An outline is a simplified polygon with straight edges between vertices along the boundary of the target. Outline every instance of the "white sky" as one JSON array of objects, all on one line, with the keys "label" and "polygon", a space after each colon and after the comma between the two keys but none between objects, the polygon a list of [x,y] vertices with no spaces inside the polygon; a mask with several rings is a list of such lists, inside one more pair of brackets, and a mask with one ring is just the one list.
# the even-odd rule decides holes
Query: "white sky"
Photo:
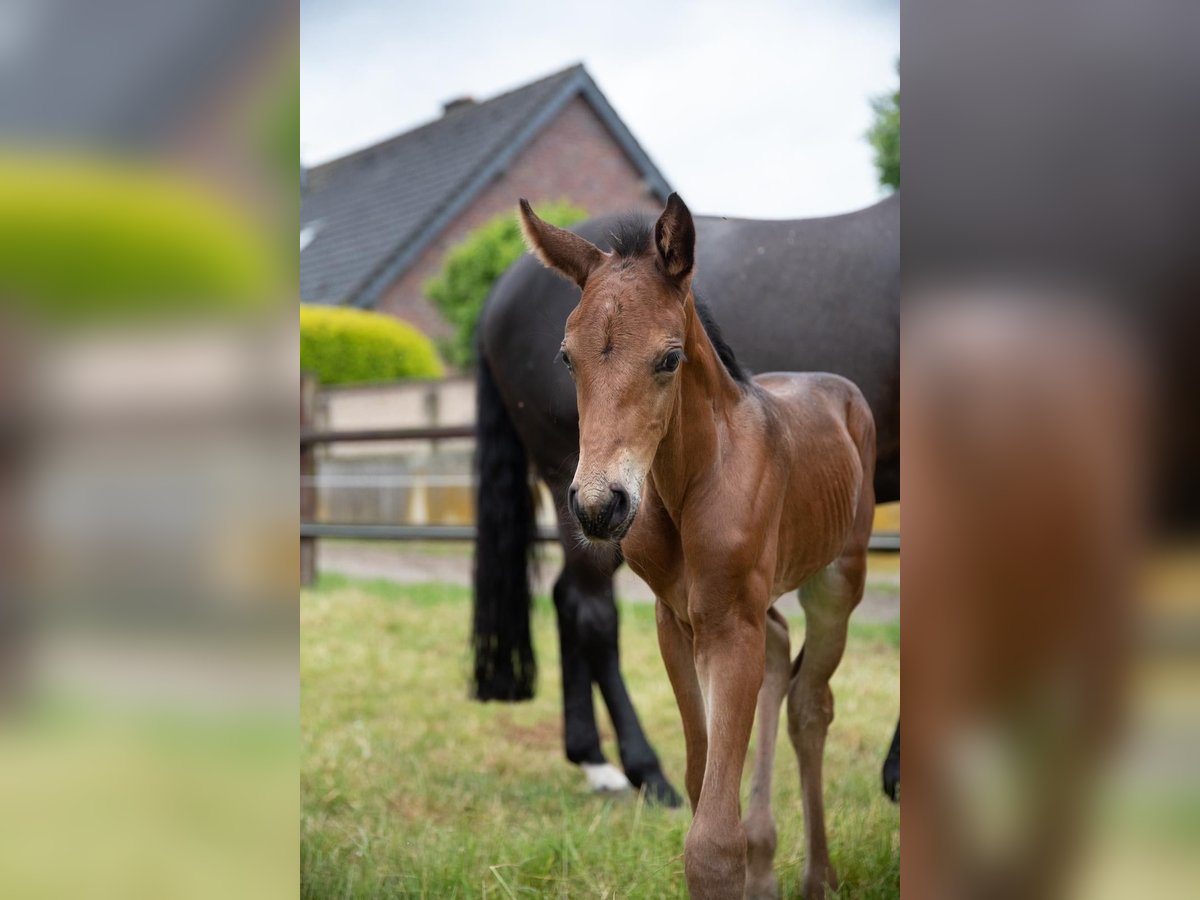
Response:
[{"label": "white sky", "polygon": [[580,61],[669,182],[697,212],[768,218],[827,214],[862,207],[880,197],[870,148],[863,136],[871,121],[870,98],[895,88],[900,41],[898,0],[695,0],[689,3],[653,0],[595,0],[588,4],[523,0],[301,0],[301,160],[313,165],[439,117],[443,100],[467,94],[482,100]]}]

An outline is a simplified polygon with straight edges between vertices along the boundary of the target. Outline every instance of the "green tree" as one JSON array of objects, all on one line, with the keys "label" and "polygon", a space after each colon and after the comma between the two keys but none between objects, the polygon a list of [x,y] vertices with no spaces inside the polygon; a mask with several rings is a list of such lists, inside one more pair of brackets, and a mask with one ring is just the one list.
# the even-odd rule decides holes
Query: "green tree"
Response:
[{"label": "green tree", "polygon": [[873,124],[867,133],[867,137],[875,152],[874,160],[877,170],[880,184],[895,189],[899,189],[900,179],[900,90],[898,86],[894,92],[874,98],[871,102],[875,117]]},{"label": "green tree", "polygon": [[[465,369],[474,362],[476,325],[485,300],[494,282],[526,250],[515,212],[495,217],[471,233],[463,242],[448,253],[441,272],[423,285],[424,292],[454,328],[454,335],[439,344],[442,355],[452,365]],[[544,206],[538,210],[538,215],[546,221],[561,227],[568,227],[588,217],[585,210],[564,201]]]}]

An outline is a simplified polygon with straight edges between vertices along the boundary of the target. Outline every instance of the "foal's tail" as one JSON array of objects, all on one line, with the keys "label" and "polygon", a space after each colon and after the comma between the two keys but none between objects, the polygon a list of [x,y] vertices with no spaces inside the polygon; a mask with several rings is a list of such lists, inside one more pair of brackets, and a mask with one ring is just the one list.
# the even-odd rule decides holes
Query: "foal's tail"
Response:
[{"label": "foal's tail", "polygon": [[536,679],[536,667],[530,633],[531,597],[529,582],[529,555],[537,532],[527,456],[486,362],[481,352],[478,369],[476,458],[477,492],[477,531],[475,551],[473,635],[474,665],[472,695],[476,700],[518,701],[533,698]]}]

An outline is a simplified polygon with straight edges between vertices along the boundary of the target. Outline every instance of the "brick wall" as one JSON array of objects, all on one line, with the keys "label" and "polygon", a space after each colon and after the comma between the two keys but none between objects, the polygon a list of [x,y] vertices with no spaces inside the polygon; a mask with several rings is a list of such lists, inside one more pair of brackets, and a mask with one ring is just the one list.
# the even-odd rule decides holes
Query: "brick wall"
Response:
[{"label": "brick wall", "polygon": [[660,202],[647,194],[639,174],[585,100],[577,97],[537,136],[503,173],[427,247],[412,267],[383,292],[376,308],[409,321],[426,333],[436,337],[448,336],[450,328],[422,294],[421,285],[439,270],[446,252],[465,238],[467,234],[501,212],[514,211],[518,197],[525,197],[534,203],[567,199],[587,209],[592,215],[636,209],[659,210]]}]

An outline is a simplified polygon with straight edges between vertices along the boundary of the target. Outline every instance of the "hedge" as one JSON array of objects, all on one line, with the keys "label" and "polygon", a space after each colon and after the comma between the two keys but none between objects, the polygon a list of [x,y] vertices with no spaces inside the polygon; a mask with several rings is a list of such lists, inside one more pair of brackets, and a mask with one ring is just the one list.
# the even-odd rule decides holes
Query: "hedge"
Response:
[{"label": "hedge", "polygon": [[50,156],[40,158],[0,155],[0,301],[20,304],[26,312],[45,322],[91,324],[145,318],[255,313],[277,302],[296,263],[284,255],[274,240],[233,205],[167,171],[127,164]]},{"label": "hedge", "polygon": [[353,308],[310,306],[300,307],[301,368],[317,374],[322,384],[333,385],[442,377],[444,370],[431,341],[412,325],[388,316]]}]

